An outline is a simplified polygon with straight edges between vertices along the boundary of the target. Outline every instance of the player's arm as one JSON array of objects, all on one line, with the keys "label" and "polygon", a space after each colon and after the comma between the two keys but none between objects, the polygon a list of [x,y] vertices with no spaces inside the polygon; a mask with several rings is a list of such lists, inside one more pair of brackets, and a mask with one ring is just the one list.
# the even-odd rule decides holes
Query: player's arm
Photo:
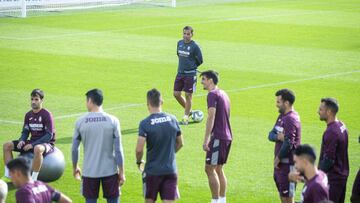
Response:
[{"label": "player's arm", "polygon": [[146,137],[139,135],[138,138],[135,152],[136,154],[136,163],[139,167],[142,162],[143,164],[143,159],[142,161],[143,156],[143,152],[146,140]]},{"label": "player's arm", "polygon": [[51,194],[52,195],[51,200],[55,202],[62,203],[72,203],[72,200],[68,197],[65,195],[64,194],[52,189],[51,187],[47,186],[49,190],[49,188],[51,188],[50,190],[52,191]]},{"label": "player's arm", "polygon": [[336,149],[338,145],[338,143],[336,137],[338,136],[327,136],[326,139],[323,140],[323,156],[319,164],[319,169],[320,169],[326,173],[332,168],[335,162],[336,153]]},{"label": "player's arm", "polygon": [[277,130],[276,131],[275,126],[269,133],[268,137],[269,141],[275,142],[278,141],[277,135],[278,137]]},{"label": "player's arm", "polygon": [[139,169],[140,171],[141,169],[141,165],[145,162],[141,159],[143,158],[144,148],[146,141],[147,134],[145,128],[145,123],[141,122],[139,125],[138,136],[139,134],[135,151],[136,160],[136,163]]},{"label": "player's arm", "polygon": [[75,127],[72,143],[72,158],[73,170],[73,174],[76,179],[80,179],[81,173],[81,171],[78,165],[79,153],[80,144],[81,140],[81,136],[79,130],[78,122]]},{"label": "player's arm", "polygon": [[21,149],[22,146],[25,145],[25,141],[28,139],[30,132],[29,125],[27,117],[27,115],[25,115],[24,120],[23,130],[22,131],[21,136],[20,136],[18,145],[16,147],[19,149]]},{"label": "player's arm", "polygon": [[72,201],[71,199],[62,193],[54,189],[50,186],[46,184],[45,185],[47,188],[49,192],[50,190],[51,196],[51,201],[62,203],[71,203]]},{"label": "player's arm", "polygon": [[205,133],[203,147],[204,150],[207,151],[209,150],[209,146],[208,145],[210,141],[210,138],[211,134],[214,124],[216,109],[215,107],[212,107],[208,108],[208,115],[206,124],[206,128]]},{"label": "player's arm", "polygon": [[53,134],[47,130],[46,130],[44,134],[39,138],[35,141],[31,143],[33,147],[39,144],[48,143],[50,142],[53,136]]},{"label": "player's arm", "polygon": [[197,48],[195,50],[195,58],[197,66],[199,66],[203,63],[203,59],[201,50],[198,45]]},{"label": "player's arm", "polygon": [[68,197],[62,193],[60,193],[60,197],[58,201],[56,202],[61,203],[72,203],[72,200]]},{"label": "player's arm", "polygon": [[[290,150],[296,147],[296,134],[297,130],[296,123],[297,121],[293,119],[291,119],[284,122],[283,141],[280,151],[278,155],[279,159],[285,158],[288,157]],[[281,134],[283,133],[278,133]]]},{"label": "player's arm", "polygon": [[183,137],[181,133],[176,137],[176,152],[178,152],[183,146]]},{"label": "player's arm", "polygon": [[114,136],[114,143],[115,159],[118,167],[119,177],[119,184],[120,186],[124,184],[125,180],[124,163],[124,156],[122,144],[121,139],[121,135],[120,124],[117,118],[116,120],[116,124]]}]

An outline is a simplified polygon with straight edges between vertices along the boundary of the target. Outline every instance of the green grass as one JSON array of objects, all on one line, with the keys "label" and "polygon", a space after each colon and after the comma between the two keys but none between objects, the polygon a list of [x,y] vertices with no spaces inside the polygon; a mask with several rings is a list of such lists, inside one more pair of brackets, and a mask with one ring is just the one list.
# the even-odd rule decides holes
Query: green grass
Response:
[{"label": "green grass", "polygon": [[[360,147],[358,142],[360,110],[360,1],[235,1],[179,0],[177,8],[145,6],[129,6],[101,11],[101,9],[76,12],[65,12],[22,19],[14,18],[0,18],[0,143],[19,138],[24,114],[29,110],[29,93],[33,88],[40,87],[46,92],[45,107],[54,113],[58,140],[56,145],[64,152],[67,166],[63,177],[51,185],[68,195],[76,202],[84,201],[79,191],[81,185],[72,178],[70,149],[74,123],[78,116],[65,116],[86,111],[84,93],[92,87],[102,88],[105,94],[104,109],[120,118],[123,135],[123,143],[126,159],[126,183],[122,189],[122,202],[142,202],[141,178],[136,168],[134,152],[139,121],[148,115],[145,104],[145,92],[154,86],[161,91],[165,99],[164,110],[181,118],[182,110],[172,96],[172,88],[177,66],[176,43],[181,37],[182,27],[189,24],[195,28],[195,39],[201,46],[205,62],[199,69],[216,69],[220,74],[220,87],[228,92],[232,103],[231,120],[234,139],[228,163],[225,167],[228,183],[227,202],[261,203],[280,202],[272,176],[273,172],[272,162],[274,144],[267,141],[267,134],[274,124],[277,115],[274,92],[281,88],[292,88],[297,94],[295,106],[302,119],[302,142],[312,144],[319,150],[323,131],[327,125],[318,119],[317,110],[321,98],[328,96],[336,97],[341,105],[338,117],[345,122],[349,130],[349,155],[351,171],[348,181],[346,202],[349,202],[353,180],[360,165]],[[204,155],[202,144],[205,122],[199,124],[182,127],[186,146],[177,154],[181,198],[179,202],[209,202],[210,194],[204,169]],[[206,93],[199,84],[194,99],[194,108],[206,112]],[[10,190],[8,202],[14,202],[14,191]],[[297,201],[302,188],[301,184],[297,190]],[[7,123],[3,120],[19,122]]]}]

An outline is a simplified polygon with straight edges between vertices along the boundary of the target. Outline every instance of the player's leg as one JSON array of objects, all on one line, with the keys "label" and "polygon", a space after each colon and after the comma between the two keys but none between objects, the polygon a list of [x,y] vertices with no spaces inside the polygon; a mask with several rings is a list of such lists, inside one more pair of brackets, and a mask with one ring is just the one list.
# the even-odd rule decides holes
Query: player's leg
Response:
[{"label": "player's leg", "polygon": [[212,195],[212,199],[219,199],[220,187],[220,183],[219,178],[217,174],[215,168],[216,170],[216,165],[212,165],[206,164],[205,169],[205,171],[208,177],[208,181],[209,185]]},{"label": "player's leg", "polygon": [[329,181],[329,199],[335,203],[343,203],[345,199],[346,187],[346,181]]},{"label": "player's leg", "polygon": [[34,146],[34,156],[32,164],[32,176],[33,180],[37,180],[38,175],[42,165],[43,161],[43,155],[46,150],[46,146],[42,144],[41,144]]},{"label": "player's leg", "polygon": [[186,103],[185,99],[181,94],[184,87],[184,77],[182,76],[176,76],[174,83],[174,90],[173,94],[176,99],[180,105],[184,108]]},{"label": "player's leg", "polygon": [[160,186],[160,196],[163,202],[166,203],[171,203],[175,202],[175,200],[179,198],[179,196],[177,184],[177,174],[168,174],[170,175],[165,175],[163,180]]},{"label": "player's leg", "polygon": [[185,123],[183,124],[187,124],[187,123],[189,119],[190,114],[192,106],[192,96],[196,88],[196,76],[186,76],[184,80],[184,88],[183,88],[185,92],[185,99],[186,101],[185,106],[185,110],[183,120]]},{"label": "player's leg", "polygon": [[143,179],[145,187],[144,192],[145,202],[148,203],[155,203],[157,198],[157,196],[160,190],[160,185],[162,181],[162,177],[164,176],[152,176],[146,175]]},{"label": "player's leg", "polygon": [[11,161],[13,158],[12,151],[13,151],[15,147],[14,143],[15,142],[15,144],[18,144],[18,141],[10,141],[11,142],[7,142],[3,144],[3,158],[5,166],[9,161]]},{"label": "player's leg", "polygon": [[114,174],[114,175],[106,177],[101,178],[102,187],[103,191],[103,197],[106,198],[107,202],[108,203],[118,203],[120,194],[119,187],[118,174]]},{"label": "player's leg", "polygon": [[84,197],[86,201],[86,203],[95,203],[97,202],[100,186],[100,178],[91,178],[82,176],[82,194]]},{"label": "player's leg", "polygon": [[[3,144],[3,157],[5,172],[4,170],[4,175],[6,178],[10,178],[9,171],[7,167],[6,166],[7,163],[13,159],[12,151],[13,151],[15,147],[18,143],[18,141],[10,141]],[[13,143],[15,142],[15,144]]]},{"label": "player's leg", "polygon": [[223,165],[218,165],[216,168],[216,172],[219,178],[220,187],[219,194],[219,198],[225,200],[222,202],[226,202],[225,198],[226,196],[227,180],[227,179],[223,170]]},{"label": "player's leg", "polygon": [[295,188],[295,183],[293,183],[288,180],[288,176],[289,172],[293,169],[293,166],[289,164],[284,163],[280,163],[278,169],[275,169],[275,175],[274,173],[276,185],[278,189],[281,202],[284,203],[292,203],[294,202]]},{"label": "player's leg", "polygon": [[185,101],[186,99],[185,110],[184,115],[188,116],[189,117],[192,106],[192,93],[186,92],[185,93]]},{"label": "player's leg", "polygon": [[231,141],[229,140],[218,140],[220,141],[219,148],[219,155],[218,166],[216,167],[216,171],[218,175],[220,184],[219,203],[226,203],[226,193],[227,183],[227,179],[223,170],[224,163],[225,165],[231,148]]}]

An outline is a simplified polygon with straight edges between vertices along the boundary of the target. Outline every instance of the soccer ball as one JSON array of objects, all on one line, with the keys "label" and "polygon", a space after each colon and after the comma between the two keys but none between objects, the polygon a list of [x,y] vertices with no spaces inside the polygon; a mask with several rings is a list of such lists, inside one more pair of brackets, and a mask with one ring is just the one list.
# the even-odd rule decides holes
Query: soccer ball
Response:
[{"label": "soccer ball", "polygon": [[202,111],[198,110],[194,110],[193,112],[192,110],[192,114],[191,116],[193,121],[196,122],[200,122],[202,121],[204,117],[204,113]]}]

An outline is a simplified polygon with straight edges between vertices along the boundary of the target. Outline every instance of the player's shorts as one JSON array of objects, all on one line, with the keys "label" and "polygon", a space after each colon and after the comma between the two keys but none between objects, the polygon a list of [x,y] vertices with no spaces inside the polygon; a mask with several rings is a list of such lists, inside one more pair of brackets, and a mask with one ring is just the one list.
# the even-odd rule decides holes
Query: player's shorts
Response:
[{"label": "player's shorts", "polygon": [[159,175],[160,176],[147,175],[144,171],[143,176],[143,189],[144,197],[147,199],[151,199],[155,201],[156,201],[158,193],[160,193],[160,196],[162,200],[175,200],[180,198],[179,189],[178,191],[177,182],[177,174]]},{"label": "player's shorts", "polygon": [[343,180],[335,181],[329,179],[329,199],[334,202],[337,203],[344,203],[345,201],[346,187],[347,179]]},{"label": "player's shorts", "polygon": [[[30,141],[29,140],[25,141],[25,145],[23,145],[21,149],[18,149],[17,146],[19,142],[19,140],[13,140],[12,142],[14,146],[14,150],[12,151],[20,152],[20,154],[27,153],[31,152],[32,153],[34,152],[34,148],[30,149],[31,150],[26,151],[23,149],[26,144],[30,144]],[[38,145],[43,145],[45,148],[45,152],[44,150],[43,157],[44,157],[48,154],[49,154],[54,151],[54,145],[49,143],[43,143]]]},{"label": "player's shorts", "polygon": [[293,165],[286,163],[279,163],[278,168],[274,168],[274,180],[276,184],[278,191],[281,197],[294,197],[295,193],[296,185],[296,183],[290,182],[288,179],[288,175],[290,171],[294,171],[295,170]]},{"label": "player's shorts", "polygon": [[88,199],[97,199],[99,195],[100,181],[102,185],[103,195],[104,198],[111,199],[119,197],[120,193],[119,192],[119,185],[118,174],[115,174],[110,176],[97,178],[84,177],[83,175],[82,180],[82,188],[81,188],[83,196]]},{"label": "player's shorts", "polygon": [[195,92],[196,88],[197,78],[196,74],[195,76],[183,76],[177,75],[175,79],[174,86],[174,91],[184,91],[188,93],[192,93]]},{"label": "player's shorts", "polygon": [[231,145],[231,140],[223,140],[212,138],[211,139],[209,145],[209,149],[210,149],[206,154],[206,164],[213,165],[222,165],[226,163],[230,151]]}]

